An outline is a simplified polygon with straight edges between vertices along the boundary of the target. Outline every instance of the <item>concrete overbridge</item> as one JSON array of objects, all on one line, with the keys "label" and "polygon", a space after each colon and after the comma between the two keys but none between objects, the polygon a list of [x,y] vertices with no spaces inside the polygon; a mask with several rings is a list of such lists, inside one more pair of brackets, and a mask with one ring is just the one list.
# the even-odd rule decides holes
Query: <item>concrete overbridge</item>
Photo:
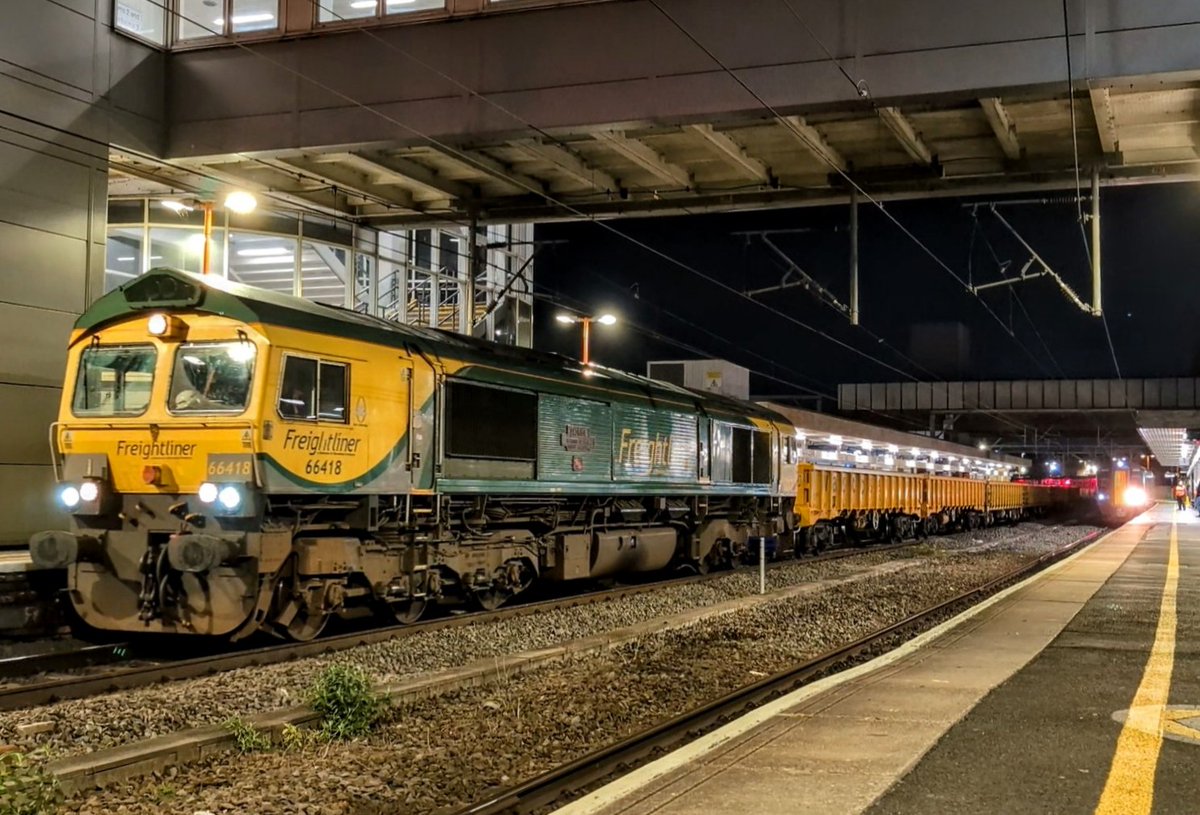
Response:
[{"label": "concrete overbridge", "polygon": [[838,410],[847,415],[870,416],[904,426],[923,427],[936,437],[977,443],[1011,452],[1046,451],[1094,456],[1142,451],[1147,445],[1164,467],[1188,466],[1195,446],[1189,441],[1200,436],[1200,377],[1156,378],[861,383],[843,384],[838,387]]},{"label": "concrete overbridge", "polygon": [[1200,111],[1200,6],[1183,0],[1071,0],[1014,0],[1010,2],[775,0],[627,0],[623,2],[453,2],[445,12],[415,15],[410,25],[387,19],[316,25],[309,0],[282,4],[281,32],[242,36],[233,48],[220,38],[168,54],[164,127],[143,141],[158,150],[113,150],[114,191],[121,194],[204,189],[216,182],[242,185],[381,225],[476,217],[506,221],[719,210],[844,202],[855,187],[875,198],[978,194],[1074,187],[1077,167],[1097,170],[1102,185],[1197,178]]}]

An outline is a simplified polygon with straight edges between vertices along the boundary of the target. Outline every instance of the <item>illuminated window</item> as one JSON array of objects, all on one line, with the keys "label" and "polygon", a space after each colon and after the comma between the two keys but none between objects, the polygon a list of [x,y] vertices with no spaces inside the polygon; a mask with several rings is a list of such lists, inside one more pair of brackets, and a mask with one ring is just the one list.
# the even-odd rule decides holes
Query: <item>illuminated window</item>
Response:
[{"label": "illuminated window", "polygon": [[325,23],[377,16],[379,4],[377,0],[316,0],[318,15],[318,22]]},{"label": "illuminated window", "polygon": [[179,18],[177,34],[179,40],[188,40],[216,36],[279,29],[279,0],[178,0],[178,12]]},{"label": "illuminated window", "polygon": [[162,3],[155,0],[115,0],[113,24],[117,30],[136,36],[161,46],[166,45],[165,11]]},{"label": "illuminated window", "polygon": [[445,4],[444,0],[385,0],[385,6],[384,13],[390,15],[409,13],[420,11],[437,10],[445,9]]},{"label": "illuminated window", "polygon": [[302,245],[300,277],[301,285],[301,296],[309,300],[320,302],[335,306],[345,306],[348,274],[349,250],[325,244],[305,241]]}]

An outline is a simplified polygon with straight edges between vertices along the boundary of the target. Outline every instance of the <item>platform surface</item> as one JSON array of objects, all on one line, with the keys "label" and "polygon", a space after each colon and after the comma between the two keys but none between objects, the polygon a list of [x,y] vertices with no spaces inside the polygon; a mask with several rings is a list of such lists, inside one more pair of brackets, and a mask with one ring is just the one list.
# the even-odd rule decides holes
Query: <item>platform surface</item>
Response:
[{"label": "platform surface", "polygon": [[[1164,503],[924,645],[908,649],[892,662],[778,710],[755,726],[732,723],[713,737],[711,749],[682,750],[559,811],[564,815],[694,815],[812,813],[1076,813],[1200,812],[1200,526],[1194,513],[1177,512]],[[1127,727],[1119,719],[1134,703],[1138,705]],[[1174,545],[1178,568],[1168,569]]]}]

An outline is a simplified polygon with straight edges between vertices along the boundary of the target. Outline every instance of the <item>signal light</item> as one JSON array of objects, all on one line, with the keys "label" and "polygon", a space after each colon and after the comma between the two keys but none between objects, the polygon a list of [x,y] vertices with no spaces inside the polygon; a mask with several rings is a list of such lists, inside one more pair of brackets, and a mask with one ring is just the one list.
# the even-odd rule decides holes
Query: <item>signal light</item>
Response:
[{"label": "signal light", "polygon": [[142,471],[142,479],[145,484],[151,486],[155,486],[161,483],[162,477],[162,468],[155,465],[146,465]]}]

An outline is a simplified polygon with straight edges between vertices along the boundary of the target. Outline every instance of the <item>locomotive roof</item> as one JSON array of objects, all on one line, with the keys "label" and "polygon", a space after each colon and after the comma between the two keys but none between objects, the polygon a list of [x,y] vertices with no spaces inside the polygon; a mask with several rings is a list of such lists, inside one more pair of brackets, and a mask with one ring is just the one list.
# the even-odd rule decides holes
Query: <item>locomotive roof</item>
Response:
[{"label": "locomotive roof", "polygon": [[110,322],[149,310],[209,313],[245,322],[299,329],[378,344],[417,350],[431,356],[445,356],[463,361],[503,366],[517,373],[553,375],[567,387],[596,387],[643,399],[690,403],[703,406],[707,412],[739,417],[757,417],[787,424],[786,418],[753,403],[701,392],[609,368],[596,367],[597,379],[581,380],[581,362],[564,355],[501,344],[431,328],[408,325],[210,276],[203,276],[168,268],[156,268],[101,297],[76,320],[75,329],[92,333]]}]

